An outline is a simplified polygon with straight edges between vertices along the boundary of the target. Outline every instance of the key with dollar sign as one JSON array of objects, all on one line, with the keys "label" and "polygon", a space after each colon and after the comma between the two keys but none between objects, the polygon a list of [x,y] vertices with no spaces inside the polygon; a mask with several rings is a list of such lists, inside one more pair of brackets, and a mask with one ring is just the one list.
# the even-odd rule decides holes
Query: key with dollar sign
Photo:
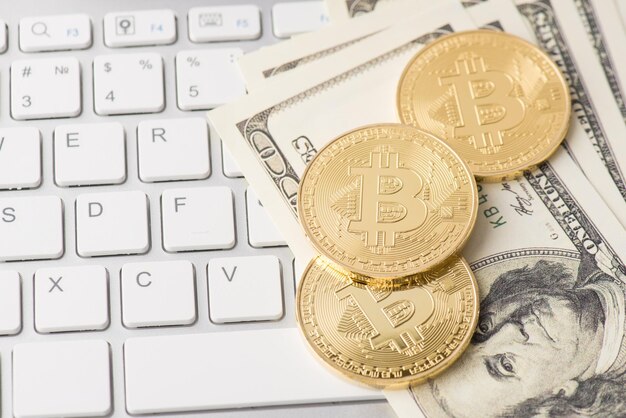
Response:
[{"label": "key with dollar sign", "polygon": [[157,112],[162,110],[165,104],[164,97],[163,64],[161,56],[154,53],[142,53],[140,54],[131,54],[100,56],[94,60],[94,100],[96,113],[103,115],[108,115]]}]

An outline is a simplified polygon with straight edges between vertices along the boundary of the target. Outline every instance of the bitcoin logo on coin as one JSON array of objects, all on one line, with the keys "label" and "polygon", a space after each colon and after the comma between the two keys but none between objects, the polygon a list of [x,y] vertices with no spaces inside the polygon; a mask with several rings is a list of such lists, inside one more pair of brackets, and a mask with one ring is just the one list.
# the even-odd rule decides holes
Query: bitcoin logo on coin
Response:
[{"label": "bitcoin logo on coin", "polygon": [[[378,350],[387,346],[402,354],[413,354],[418,347],[423,343],[423,336],[418,329],[432,314],[434,309],[433,296],[423,287],[414,287],[411,291],[411,299],[401,292],[393,292],[389,290],[382,291],[362,286],[347,285],[335,293],[340,300],[349,298],[358,306],[361,313],[367,312],[367,318],[377,333],[369,339],[371,349]],[[344,333],[349,334],[349,327]]]},{"label": "bitcoin logo on coin", "polygon": [[446,258],[460,250],[469,236],[476,219],[477,197],[475,181],[468,167],[449,146],[434,136],[409,126],[390,124],[364,127],[341,136],[324,147],[309,164],[301,180],[298,196],[298,213],[306,234],[318,251],[347,271],[355,273],[354,279],[368,283],[389,279],[401,282],[403,276],[425,271],[443,262]]},{"label": "bitcoin logo on coin", "polygon": [[487,180],[497,180],[514,176],[546,159],[555,151],[567,132],[571,111],[570,97],[567,84],[558,68],[545,53],[535,46],[513,35],[494,31],[481,30],[463,32],[442,37],[422,49],[408,64],[400,80],[397,93],[399,115],[402,122],[425,130],[441,137],[466,161],[475,175]]},{"label": "bitcoin logo on coin", "polygon": [[461,120],[461,124],[453,127],[452,137],[468,138],[475,148],[484,153],[492,154],[499,151],[504,139],[504,132],[515,127],[523,120],[525,111],[523,102],[518,98],[510,96],[514,86],[513,80],[505,73],[495,70],[486,70],[483,58],[475,58],[471,60],[465,59],[456,61],[456,74],[439,77],[439,83],[444,86],[449,85],[454,87],[454,95],[458,104],[458,110]]},{"label": "bitcoin logo on coin", "polygon": [[351,281],[349,277],[321,258],[314,259],[307,268],[298,288],[296,310],[299,326],[312,349],[328,364],[345,375],[377,387],[387,387],[415,383],[434,376],[452,364],[468,345],[478,317],[478,293],[476,281],[469,267],[461,257],[453,256],[444,265],[429,272],[410,276],[402,287],[369,286]]},{"label": "bitcoin logo on coin", "polygon": [[396,239],[396,234],[414,229],[423,224],[427,215],[427,207],[423,200],[414,197],[422,190],[422,181],[420,176],[410,169],[400,166],[398,153],[382,152],[371,152],[370,157],[371,165],[364,167],[348,167],[349,176],[361,176],[361,191],[358,203],[361,216],[359,220],[351,220],[348,227],[350,232],[361,232],[365,238],[366,245],[375,247],[379,246],[394,247]]}]

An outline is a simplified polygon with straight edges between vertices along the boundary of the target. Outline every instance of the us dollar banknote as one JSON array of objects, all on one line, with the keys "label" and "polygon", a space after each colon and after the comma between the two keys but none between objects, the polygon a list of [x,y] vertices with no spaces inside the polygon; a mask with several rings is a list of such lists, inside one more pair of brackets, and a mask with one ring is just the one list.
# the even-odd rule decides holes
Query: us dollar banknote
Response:
[{"label": "us dollar banknote", "polygon": [[335,23],[363,16],[375,11],[383,10],[400,5],[405,6],[412,7],[416,0],[326,0],[326,4],[331,22]]},{"label": "us dollar banknote", "polygon": [[481,301],[478,326],[470,346],[458,362],[437,378],[403,391],[386,391],[386,395],[399,416],[460,417],[614,417],[626,415],[626,273],[624,265],[626,254],[626,234],[610,211],[597,199],[592,198],[594,191],[564,151],[560,151],[547,162],[515,181],[479,185],[479,217],[472,237],[463,252],[477,278]]},{"label": "us dollar banknote", "polygon": [[622,25],[618,9],[613,1],[593,0],[572,0],[575,6],[595,53],[596,57],[602,68],[603,72],[622,117],[626,122],[626,54],[621,53],[626,41],[626,33]]},{"label": "us dollar banknote", "polygon": [[526,21],[536,43],[546,51],[560,68],[568,80],[576,125],[581,127],[585,135],[568,135],[567,142],[568,151],[580,166],[590,181],[622,223],[626,226],[626,178],[623,171],[626,163],[626,127],[609,83],[580,20],[574,0],[515,0],[517,8]]},{"label": "us dollar banknote", "polygon": [[291,71],[268,80],[261,90],[237,102],[209,112],[208,117],[291,248],[298,258],[309,260],[313,254],[310,245],[303,236],[297,219],[296,202],[299,180],[307,164],[319,149],[331,139],[358,126],[381,122],[398,122],[395,107],[396,84],[405,65],[414,54],[430,41],[453,31],[471,29],[475,27],[462,9],[440,9],[406,20],[355,45],[357,49],[345,54],[341,51],[333,55],[331,66],[322,59],[302,69]]},{"label": "us dollar banknote", "polygon": [[441,0],[434,3],[429,0],[410,0],[410,2],[395,1],[392,7],[379,9],[360,18],[347,20],[340,25],[330,25],[316,32],[304,34],[286,41],[246,54],[239,59],[238,64],[246,83],[248,91],[254,91],[260,88],[265,80],[325,58],[415,14],[426,13],[433,8],[439,8],[443,10],[464,7],[478,27],[501,30],[501,27],[491,27],[490,23],[496,21],[505,21],[509,26],[519,24],[520,18],[509,0],[479,0],[473,1]]}]

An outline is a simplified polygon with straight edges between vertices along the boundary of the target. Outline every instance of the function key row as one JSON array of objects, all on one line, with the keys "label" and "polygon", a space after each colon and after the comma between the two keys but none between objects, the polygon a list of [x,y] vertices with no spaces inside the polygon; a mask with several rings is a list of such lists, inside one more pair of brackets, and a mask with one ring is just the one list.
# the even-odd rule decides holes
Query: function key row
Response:
[{"label": "function key row", "polygon": [[[187,17],[189,39],[194,43],[249,40],[258,39],[261,35],[261,11],[256,5],[229,5],[227,6],[197,7],[189,9]],[[111,12],[104,16],[103,24],[105,45],[111,48],[171,44],[177,40],[177,19],[174,11],[167,9]],[[19,21],[19,35],[20,49],[25,52],[38,52],[62,50],[87,49],[92,45],[92,37],[91,18],[85,14],[69,14],[64,15],[25,17]],[[272,9],[273,32],[277,38],[286,38],[299,33],[316,30],[329,21],[323,1],[301,1],[297,2],[277,3]],[[0,21],[0,53],[7,49],[7,25]]]},{"label": "function key row", "polygon": [[[164,65],[162,57],[155,53],[99,55],[93,60],[93,99],[95,112],[99,115],[154,113],[162,111],[165,107],[164,76]],[[76,117],[82,112],[81,87],[81,65],[75,57],[55,57],[39,59],[18,60],[11,63],[11,116],[17,120],[27,120],[49,118]],[[235,64],[243,52],[239,47],[207,50],[181,51],[176,56],[176,82],[178,107],[182,110],[192,110],[209,109],[231,101],[245,94],[245,84]]]},{"label": "function key row", "polygon": [[[104,330],[110,325],[110,312],[109,299],[114,296],[109,293],[110,274],[116,274],[100,265],[86,265],[82,266],[41,268],[36,271],[33,278],[34,328],[38,333],[47,333]],[[193,264],[185,260],[129,263],[123,265],[119,274],[121,297],[121,319],[124,326],[130,328],[191,325],[197,321],[196,292],[196,272]],[[283,315],[281,263],[275,255],[260,256],[227,257],[211,258],[206,267],[206,275],[208,283],[209,319],[214,323],[251,322],[256,321],[279,320]],[[17,334],[22,330],[21,304],[22,292],[21,275],[16,271],[4,270],[0,272],[0,336]]]}]

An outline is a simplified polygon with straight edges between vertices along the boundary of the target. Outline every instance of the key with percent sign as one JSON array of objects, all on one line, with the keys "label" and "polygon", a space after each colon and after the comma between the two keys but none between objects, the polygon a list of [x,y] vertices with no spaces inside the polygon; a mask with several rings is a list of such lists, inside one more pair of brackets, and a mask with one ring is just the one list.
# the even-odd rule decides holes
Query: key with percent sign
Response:
[{"label": "key with percent sign", "polygon": [[177,85],[177,99],[179,108],[186,110],[210,109],[222,104],[229,103],[245,94],[245,86],[237,66],[237,60],[244,53],[238,47],[221,49],[182,51],[177,54],[176,61]]},{"label": "key with percent sign", "polygon": [[163,63],[160,55],[153,53],[144,53],[142,54],[127,54],[99,56],[94,59],[94,100],[96,114],[107,115],[160,112],[165,106],[163,71]]}]

